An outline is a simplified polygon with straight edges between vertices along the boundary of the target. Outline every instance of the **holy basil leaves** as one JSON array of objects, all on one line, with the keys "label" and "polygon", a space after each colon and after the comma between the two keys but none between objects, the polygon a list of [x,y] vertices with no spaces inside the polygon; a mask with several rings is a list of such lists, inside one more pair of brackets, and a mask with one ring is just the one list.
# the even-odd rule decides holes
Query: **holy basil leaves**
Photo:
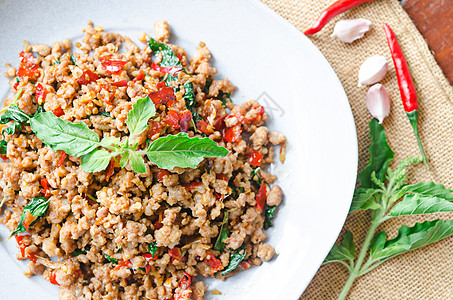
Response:
[{"label": "holy basil leaves", "polygon": [[106,254],[105,255],[106,259],[111,263],[114,264],[118,264],[119,260],[112,257]]},{"label": "holy basil leaves", "polygon": [[224,276],[231,272],[235,270],[240,263],[244,260],[246,256],[246,252],[244,246],[239,247],[236,252],[230,254],[229,263],[227,267],[221,272],[221,275]]},{"label": "holy basil leaves", "polygon": [[[49,206],[50,200],[43,197],[35,197],[25,206],[23,210],[17,227],[11,234],[11,236],[28,231],[28,227],[36,223],[39,219],[45,215]],[[25,222],[29,220],[27,214],[31,214],[33,216],[32,220],[29,224]]]},{"label": "holy basil leaves", "polygon": [[221,224],[221,226],[218,237],[214,246],[214,250],[221,251],[223,251],[225,247],[225,243],[224,242],[227,237],[228,239],[229,232],[228,228],[228,224],[229,210],[225,211],[223,220]]},{"label": "holy basil leaves", "polygon": [[157,259],[156,253],[157,251],[157,246],[156,242],[152,242],[152,243],[148,245],[148,251],[152,256],[152,258],[153,260]]}]

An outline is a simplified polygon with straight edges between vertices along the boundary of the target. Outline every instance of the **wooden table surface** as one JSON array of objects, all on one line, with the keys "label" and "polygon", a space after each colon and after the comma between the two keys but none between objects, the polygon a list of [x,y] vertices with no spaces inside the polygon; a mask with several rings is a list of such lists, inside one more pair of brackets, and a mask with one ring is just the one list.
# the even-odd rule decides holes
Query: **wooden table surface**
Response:
[{"label": "wooden table surface", "polygon": [[453,0],[408,0],[403,6],[419,30],[426,40],[436,59],[442,69],[452,85],[453,85]]}]

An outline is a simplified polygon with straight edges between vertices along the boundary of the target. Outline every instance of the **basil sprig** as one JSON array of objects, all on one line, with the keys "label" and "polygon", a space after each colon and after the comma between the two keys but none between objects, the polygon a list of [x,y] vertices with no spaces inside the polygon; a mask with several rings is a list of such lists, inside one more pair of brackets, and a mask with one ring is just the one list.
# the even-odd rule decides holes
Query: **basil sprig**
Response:
[{"label": "basil sprig", "polygon": [[131,136],[122,141],[116,137],[108,137],[100,140],[97,134],[84,123],[73,123],[57,117],[52,112],[44,112],[30,119],[30,125],[36,136],[55,150],[62,150],[73,156],[81,156],[83,170],[87,172],[98,172],[104,170],[108,165],[112,158],[121,157],[119,162],[121,167],[129,163],[133,170],[139,173],[146,173],[146,166],[142,156],[147,155],[148,159],[162,169],[171,169],[175,167],[190,168],[196,168],[205,157],[222,157],[228,155],[229,151],[208,138],[189,137],[186,133],[161,137],[150,143],[146,150],[137,150],[137,143],[133,140],[133,136],[140,134],[147,128],[148,120],[155,115],[155,105],[148,96],[137,101],[127,115],[126,124]]},{"label": "basil sprig", "polygon": [[244,246],[240,246],[235,253],[232,253],[231,252],[228,266],[221,272],[221,275],[224,276],[231,272],[235,270],[240,263],[244,260],[246,256],[246,252]]},{"label": "basil sprig", "polygon": [[374,118],[369,124],[371,140],[371,145],[369,149],[370,161],[358,177],[362,187],[355,190],[351,206],[350,213],[362,210],[371,210],[371,223],[369,231],[356,258],[356,246],[351,232],[347,231],[341,243],[334,245],[323,263],[340,262],[349,270],[350,276],[337,299],[345,299],[349,290],[356,278],[369,272],[390,258],[444,239],[453,234],[453,220],[436,220],[417,223],[412,227],[402,226],[394,238],[388,239],[385,231],[375,233],[379,225],[393,217],[446,212],[453,212],[453,191],[433,182],[423,182],[415,184],[405,184],[407,176],[406,168],[414,164],[422,162],[422,158],[407,158],[402,161],[392,170],[389,166],[393,160],[394,154],[387,142],[383,126]]}]

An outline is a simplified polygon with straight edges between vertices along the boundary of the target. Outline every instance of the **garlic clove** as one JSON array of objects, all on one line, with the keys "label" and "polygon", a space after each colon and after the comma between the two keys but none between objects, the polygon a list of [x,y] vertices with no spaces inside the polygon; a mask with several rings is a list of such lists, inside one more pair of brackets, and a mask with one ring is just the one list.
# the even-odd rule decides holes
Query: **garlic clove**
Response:
[{"label": "garlic clove", "polygon": [[358,86],[360,87],[363,85],[371,85],[376,83],[383,79],[387,72],[388,68],[388,63],[386,58],[380,55],[374,55],[365,60],[361,66],[359,72],[359,79]]},{"label": "garlic clove", "polygon": [[383,122],[384,118],[388,116],[390,112],[390,99],[388,93],[384,87],[380,84],[375,84],[369,89],[366,95],[366,104],[369,111],[371,115],[379,121],[379,125]]},{"label": "garlic clove", "polygon": [[334,30],[331,37],[336,37],[340,40],[344,42],[351,43],[356,40],[362,38],[367,31],[369,31],[372,22],[366,19],[360,18],[358,19],[354,19],[342,20],[338,21],[334,28]]}]

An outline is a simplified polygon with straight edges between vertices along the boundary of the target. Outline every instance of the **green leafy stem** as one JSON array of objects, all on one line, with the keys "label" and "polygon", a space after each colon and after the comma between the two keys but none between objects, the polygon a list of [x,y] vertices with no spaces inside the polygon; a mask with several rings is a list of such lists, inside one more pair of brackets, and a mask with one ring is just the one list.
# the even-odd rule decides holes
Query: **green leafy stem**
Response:
[{"label": "green leafy stem", "polygon": [[433,182],[424,182],[408,185],[404,184],[407,178],[406,167],[422,162],[422,158],[408,158],[400,162],[393,171],[389,166],[395,156],[386,140],[384,128],[374,118],[370,124],[370,134],[372,142],[369,150],[370,154],[370,160],[367,166],[358,176],[361,186],[354,192],[350,213],[362,210],[370,210],[372,221],[368,232],[356,259],[356,246],[351,232],[347,231],[343,238],[341,244],[335,244],[323,263],[338,262],[344,265],[349,271],[350,275],[337,299],[345,299],[354,281],[359,277],[371,271],[392,257],[408,252],[441,240],[453,234],[453,220],[437,220],[418,223],[411,227],[403,226],[398,230],[398,234],[392,239],[387,239],[387,234],[383,231],[376,233],[379,225],[393,217],[453,211],[453,191]]}]

